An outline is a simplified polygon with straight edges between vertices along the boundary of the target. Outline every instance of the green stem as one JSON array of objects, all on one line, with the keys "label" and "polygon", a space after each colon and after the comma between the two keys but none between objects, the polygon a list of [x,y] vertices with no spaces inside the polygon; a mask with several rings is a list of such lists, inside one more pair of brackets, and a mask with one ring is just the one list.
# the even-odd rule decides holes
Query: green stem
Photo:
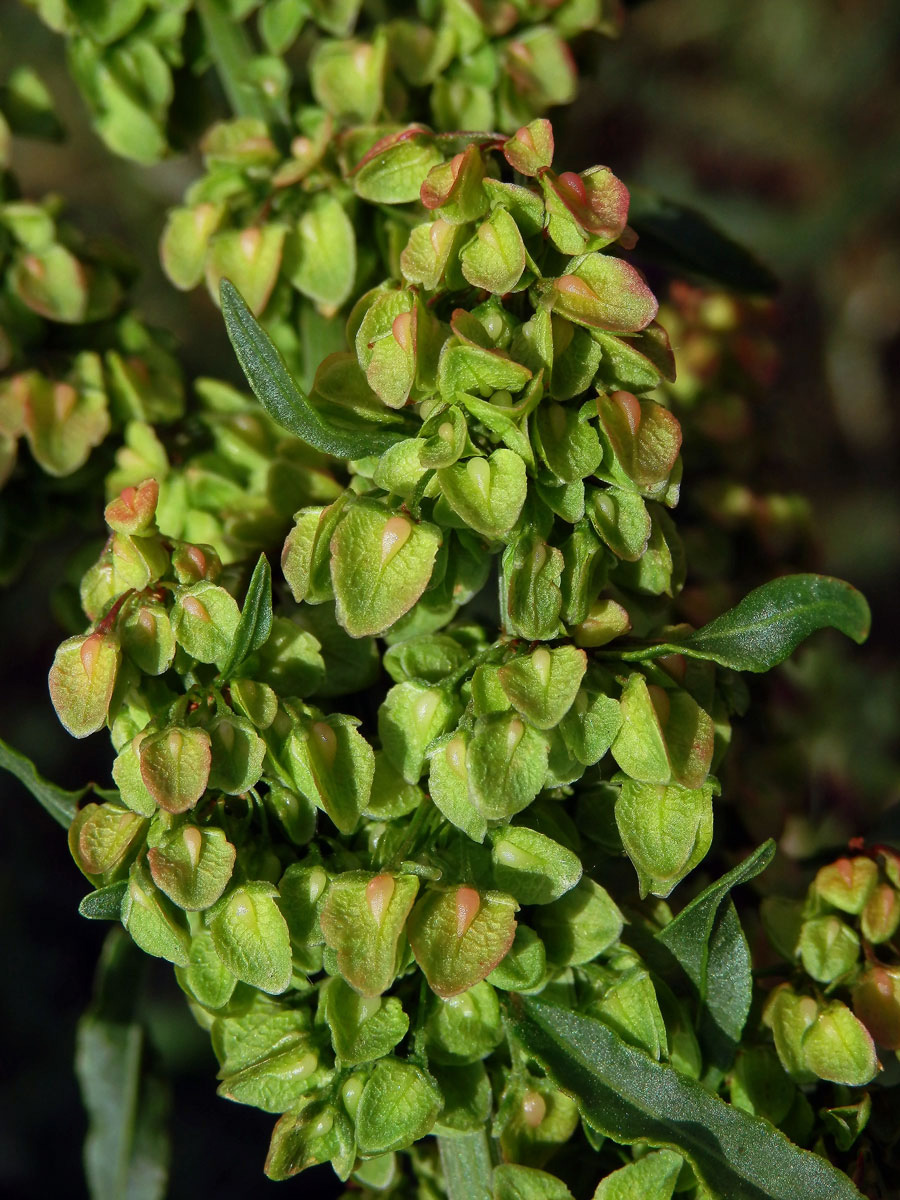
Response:
[{"label": "green stem", "polygon": [[228,11],[224,0],[197,0],[196,7],[205,36],[207,49],[214,63],[225,94],[235,115],[269,120],[271,115],[268,106],[257,87],[250,82],[249,67],[253,57],[252,46],[243,28]]},{"label": "green stem", "polygon": [[439,1150],[448,1200],[492,1200],[492,1164],[487,1134],[483,1130],[462,1136],[438,1137]]}]

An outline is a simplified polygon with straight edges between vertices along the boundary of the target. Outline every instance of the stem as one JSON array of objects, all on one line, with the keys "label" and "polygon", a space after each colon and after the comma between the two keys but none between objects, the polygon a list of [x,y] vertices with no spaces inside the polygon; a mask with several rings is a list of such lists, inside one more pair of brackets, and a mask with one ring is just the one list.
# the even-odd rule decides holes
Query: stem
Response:
[{"label": "stem", "polygon": [[447,1137],[439,1136],[437,1140],[448,1200],[492,1200],[492,1163],[487,1135],[483,1130],[462,1136]]},{"label": "stem", "polygon": [[249,79],[249,68],[254,56],[252,47],[242,26],[228,12],[224,0],[196,0],[196,7],[204,33],[208,52],[214,63],[225,94],[233,111],[237,116],[254,117],[268,121],[271,115],[263,97]]}]

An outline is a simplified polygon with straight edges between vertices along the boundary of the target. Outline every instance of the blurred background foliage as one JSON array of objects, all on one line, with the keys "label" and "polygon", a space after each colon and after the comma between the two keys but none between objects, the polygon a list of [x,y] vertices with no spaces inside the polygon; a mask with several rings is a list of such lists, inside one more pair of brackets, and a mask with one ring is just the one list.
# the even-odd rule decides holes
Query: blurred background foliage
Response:
[{"label": "blurred background foliage", "polygon": [[[813,867],[854,836],[900,838],[897,738],[900,680],[896,653],[900,557],[900,8],[893,0],[647,0],[629,6],[622,40],[585,39],[577,49],[584,83],[577,104],[555,116],[559,160],[578,170],[602,161],[627,182],[699,208],[776,272],[781,287],[772,305],[734,301],[678,284],[665,301],[681,375],[671,400],[686,428],[685,485],[694,586],[683,598],[686,618],[730,601],[735,593],[788,568],[816,569],[847,578],[866,593],[873,607],[873,638],[861,651],[822,637],[771,678],[754,682],[750,716],[739,726],[724,788],[735,844],[748,845],[774,834],[784,852],[762,880],[763,889],[801,893]],[[71,1069],[75,1022],[90,998],[92,974],[104,931],[75,914],[83,887],[58,830],[12,779],[3,779],[1,894],[7,976],[1,1003],[5,1069],[0,1087],[0,1192],[26,1200],[63,1188],[71,1198],[84,1195],[80,1161],[84,1119]],[[158,265],[157,242],[166,210],[199,172],[199,161],[182,154],[146,170],[112,158],[96,138],[64,65],[62,47],[27,10],[7,0],[0,7],[0,79],[22,61],[35,65],[53,95],[67,134],[63,143],[14,141],[13,164],[26,197],[64,193],[68,216],[87,234],[119,239],[141,268],[134,301],[145,319],[178,335],[187,372],[237,377],[219,317],[204,292],[174,293]],[[265,1115],[214,1098],[212,1054],[167,977],[152,964],[147,1016],[174,1083],[174,1160],[170,1196],[240,1197],[276,1189],[261,1174],[269,1123]],[[106,776],[105,748],[73,742],[56,723],[46,696],[46,673],[58,639],[51,598],[72,548],[71,531],[43,545],[14,589],[0,593],[0,634],[4,672],[0,735],[34,758],[42,772],[68,787]],[[97,529],[101,513],[81,512],[73,495],[74,528]],[[318,1178],[322,1196],[337,1193],[327,1167]],[[314,1175],[286,1188],[314,1190]],[[651,279],[665,296],[667,280]]]}]

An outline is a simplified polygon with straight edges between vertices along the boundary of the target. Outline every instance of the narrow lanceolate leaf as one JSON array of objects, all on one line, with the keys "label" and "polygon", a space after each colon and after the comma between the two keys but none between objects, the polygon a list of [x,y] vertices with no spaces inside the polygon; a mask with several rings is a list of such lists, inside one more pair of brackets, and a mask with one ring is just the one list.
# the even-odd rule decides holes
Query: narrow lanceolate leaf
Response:
[{"label": "narrow lanceolate leaf", "polygon": [[223,679],[228,679],[248,656],[265,644],[271,631],[273,619],[271,569],[265,555],[261,554],[251,578],[230,654],[220,673]]},{"label": "narrow lanceolate leaf", "polygon": [[274,420],[303,441],[319,450],[342,458],[353,459],[382,453],[403,436],[379,430],[346,431],[333,426],[323,419],[291,377],[279,352],[246,305],[234,285],[225,278],[220,288],[221,305],[229,337],[241,367],[256,397]]},{"label": "narrow lanceolate leaf", "polygon": [[33,763],[23,754],[17,751],[0,738],[0,767],[10,772],[26,787],[31,794],[52,817],[65,828],[69,826],[77,811],[79,802],[89,789],[85,787],[77,791],[68,791],[44,779],[37,771]]},{"label": "narrow lanceolate leaf", "polygon": [[522,997],[520,1018],[512,1026],[518,1039],[547,1072],[554,1084],[577,1098],[583,1117],[596,1130],[623,1144],[643,1143],[674,1150],[686,1157],[712,1195],[745,1200],[860,1200],[860,1195],[847,1176],[817,1155],[798,1148],[766,1121],[725,1103],[697,1082],[622,1041],[609,1027],[595,1020],[530,997]]},{"label": "narrow lanceolate leaf", "polygon": [[167,1189],[169,1153],[167,1126],[169,1099],[166,1083],[147,1066],[145,1031],[130,1013],[140,983],[139,952],[121,929],[112,931],[105,945],[98,974],[95,1003],[82,1018],[77,1030],[75,1066],[89,1122],[85,1146],[85,1171],[92,1200],[161,1200]]},{"label": "narrow lanceolate leaf", "polygon": [[656,942],[672,954],[692,983],[700,1006],[699,1033],[707,1058],[725,1070],[732,1064],[749,1014],[752,997],[751,954],[730,892],[733,887],[751,881],[770,864],[774,855],[774,842],[768,841],[742,863],[706,889],[655,937]]},{"label": "narrow lanceolate leaf", "polygon": [[757,672],[767,671],[786,659],[802,641],[818,630],[829,627],[836,629],[860,644],[866,640],[870,627],[870,610],[863,595],[843,580],[817,574],[797,574],[776,579],[753,590],[735,607],[678,643],[662,643],[627,651],[617,656],[629,661],[645,661],[674,653],[715,662],[728,668]]}]

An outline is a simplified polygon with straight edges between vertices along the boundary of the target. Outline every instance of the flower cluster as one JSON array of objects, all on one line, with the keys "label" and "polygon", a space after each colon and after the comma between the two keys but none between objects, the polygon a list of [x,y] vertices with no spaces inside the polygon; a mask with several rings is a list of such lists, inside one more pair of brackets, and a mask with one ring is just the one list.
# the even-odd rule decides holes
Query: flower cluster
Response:
[{"label": "flower cluster", "polygon": [[[567,42],[588,30],[614,35],[620,24],[619,0],[423,0],[391,5],[391,20],[384,21],[383,6],[361,0],[176,0],[106,0],[87,6],[72,0],[27,0],[46,24],[66,37],[71,71],[92,114],[95,129],[113,152],[144,164],[160,160],[170,147],[176,70],[204,73],[211,59],[228,62],[234,73],[224,82],[238,113],[282,119],[312,98],[295,90],[297,80],[284,60],[287,55],[308,63],[312,97],[327,113],[345,122],[433,120],[439,128],[511,129],[555,105],[572,102],[577,74]],[[307,132],[301,117],[299,136]]]},{"label": "flower cluster", "polygon": [[[422,206],[400,253],[401,279],[364,294],[349,316],[350,350],[322,362],[308,404],[323,426],[340,437],[342,413],[362,417],[387,449],[352,459],[346,488],[295,443],[279,451],[266,415],[206,384],[215,449],[170,470],[151,447],[149,426],[133,425],[112,481],[125,489],[106,509],[111,538],[81,587],[90,630],[62,644],[51,672],[51,691],[61,719],[77,737],[110,725],[116,797],[82,807],[69,833],[75,859],[96,888],[84,911],[119,916],[142,948],[170,960],[222,1060],[222,1094],[286,1115],[278,1125],[267,1169],[277,1177],[330,1158],[341,1175],[436,1130],[478,1129],[493,1108],[491,1072],[504,1037],[498,993],[547,991],[578,972],[586,1010],[602,1013],[658,1059],[670,1057],[666,1024],[647,967],[621,940],[624,916],[601,882],[598,860],[625,851],[636,867],[641,894],[665,895],[706,854],[712,833],[713,755],[726,710],[713,697],[713,666],[677,656],[623,671],[590,654],[631,630],[661,630],[684,569],[668,509],[678,498],[680,428],[668,410],[635,392],[654,386],[670,361],[650,290],[630,265],[604,250],[626,234],[627,192],[607,169],[555,175],[550,126],[539,120],[504,142],[467,145],[441,158],[428,134],[392,138],[372,155],[369,188],[398,187],[392,156],[415,152]],[[497,1132],[508,1158],[535,1167],[576,1128],[577,1108],[560,1092],[525,1068],[498,1082]],[[294,509],[282,559],[290,594],[273,614],[268,569],[261,559],[241,610],[234,597],[248,546],[269,544]],[[380,673],[375,637],[385,638],[384,667],[393,679],[368,729],[333,701],[365,693]],[[669,1005],[669,1030],[684,1030],[676,1052],[698,1073],[701,1054],[677,1003]],[[255,453],[267,484],[225,477]],[[492,574],[501,599],[500,635],[483,593]],[[383,1099],[400,1087],[409,1098],[403,1120]],[[410,209],[409,183],[392,200]]]},{"label": "flower cluster", "polygon": [[[60,525],[60,495],[86,485],[84,468],[94,450],[129,419],[169,425],[184,413],[184,386],[169,336],[146,325],[126,305],[135,270],[127,257],[110,247],[89,242],[63,218],[58,197],[37,203],[22,199],[12,172],[0,177],[0,490],[0,577],[5,583],[16,575],[37,540]],[[7,87],[7,94],[31,101],[30,122],[16,121],[12,127],[30,133],[35,120],[34,109],[43,95],[32,76],[18,76]],[[90,473],[99,495],[99,479],[109,459]]]}]

